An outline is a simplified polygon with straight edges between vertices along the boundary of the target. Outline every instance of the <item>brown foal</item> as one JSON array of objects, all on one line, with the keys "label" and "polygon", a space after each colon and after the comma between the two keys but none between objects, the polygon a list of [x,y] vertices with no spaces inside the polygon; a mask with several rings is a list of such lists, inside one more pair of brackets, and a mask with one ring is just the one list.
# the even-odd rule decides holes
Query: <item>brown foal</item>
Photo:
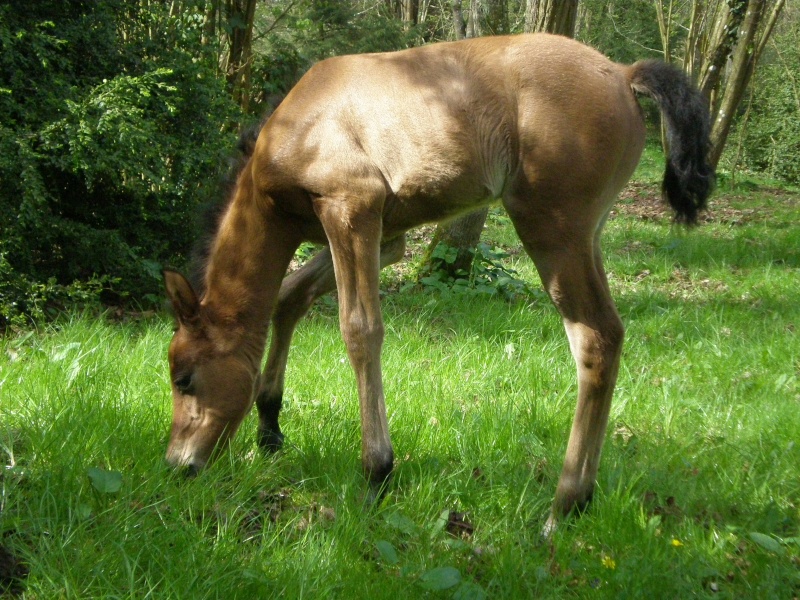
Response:
[{"label": "brown foal", "polygon": [[[371,484],[377,490],[391,474],[393,460],[379,358],[384,334],[379,299],[379,269],[402,258],[405,231],[420,224],[451,218],[500,199],[564,323],[579,377],[577,407],[547,529],[551,531],[559,518],[591,500],[620,358],[624,329],[610,295],[600,253],[600,234],[612,204],[638,163],[645,140],[645,126],[636,93],[653,96],[665,119],[670,143],[663,189],[679,220],[693,223],[713,184],[713,172],[706,163],[709,123],[704,101],[681,72],[655,60],[620,66],[584,45],[562,37],[534,34],[442,43],[393,53],[347,56],[324,60],[309,70],[264,125],[237,182],[210,249],[201,288],[196,291],[181,274],[165,270],[166,290],[179,323],[169,349],[174,413],[167,459],[173,465],[199,470],[235,432],[255,401],[260,416],[259,443],[266,449],[279,449],[283,439],[278,423],[288,349],[296,323],[320,295],[338,288],[341,330],[357,380],[362,431],[361,463]],[[328,246],[300,270],[284,277],[294,252],[305,239]],[[270,321],[274,327],[264,375],[259,373]]]}]

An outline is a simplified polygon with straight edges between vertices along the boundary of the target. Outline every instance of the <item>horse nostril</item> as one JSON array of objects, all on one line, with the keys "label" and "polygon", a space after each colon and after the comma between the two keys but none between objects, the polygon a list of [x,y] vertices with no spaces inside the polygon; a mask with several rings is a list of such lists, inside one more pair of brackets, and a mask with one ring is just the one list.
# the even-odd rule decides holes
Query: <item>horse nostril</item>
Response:
[{"label": "horse nostril", "polygon": [[183,470],[183,473],[188,480],[197,476],[201,468],[193,464],[186,465]]}]

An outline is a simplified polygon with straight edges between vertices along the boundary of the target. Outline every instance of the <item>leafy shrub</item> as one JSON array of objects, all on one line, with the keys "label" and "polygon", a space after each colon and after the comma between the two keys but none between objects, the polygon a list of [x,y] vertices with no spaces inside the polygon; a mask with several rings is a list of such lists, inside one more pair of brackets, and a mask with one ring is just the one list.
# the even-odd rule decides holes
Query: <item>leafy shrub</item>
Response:
[{"label": "leafy shrub", "polygon": [[93,277],[86,281],[75,281],[68,285],[59,285],[53,277],[44,282],[37,281],[13,269],[6,257],[7,253],[2,250],[4,244],[0,240],[0,334],[13,327],[23,327],[54,316],[59,311],[68,306],[74,308],[99,308],[101,295],[104,291],[113,289],[120,282],[107,276]]},{"label": "leafy shrub", "polygon": [[800,82],[796,76],[800,71],[800,21],[795,18],[784,21],[784,28],[775,34],[774,45],[755,74],[751,113],[746,123],[740,123],[740,135],[743,135],[742,157],[746,166],[751,169],[791,183],[800,183],[800,93]]},{"label": "leafy shrub", "polygon": [[420,278],[420,282],[426,287],[435,289],[444,293],[455,293],[471,295],[482,295],[497,296],[509,301],[515,300],[521,296],[530,296],[534,294],[526,282],[518,278],[518,273],[501,262],[511,256],[502,249],[480,242],[475,250],[470,271],[457,271],[455,277],[449,275],[449,270],[442,268],[447,264],[454,264],[459,250],[441,243],[434,248],[431,257],[429,274]]},{"label": "leafy shrub", "polygon": [[3,232],[1,281],[3,320],[7,322],[24,314],[35,318],[44,314],[43,307],[88,294],[110,303],[124,300],[147,301],[159,294],[161,263],[182,264],[196,234],[191,224],[197,208],[215,188],[234,138],[229,125],[240,117],[217,73],[216,49],[202,44],[202,3],[171,15],[168,4],[113,0],[86,3],[46,0],[21,7],[0,6],[0,111],[4,116],[0,131],[0,228]]}]

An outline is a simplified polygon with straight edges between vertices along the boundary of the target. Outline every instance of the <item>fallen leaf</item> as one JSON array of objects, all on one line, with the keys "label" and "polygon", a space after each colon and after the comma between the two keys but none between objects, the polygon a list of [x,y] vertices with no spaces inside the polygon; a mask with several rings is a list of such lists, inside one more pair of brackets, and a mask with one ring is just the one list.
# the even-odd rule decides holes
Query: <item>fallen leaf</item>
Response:
[{"label": "fallen leaf", "polygon": [[319,506],[319,513],[322,518],[327,521],[335,521],[336,517],[336,513],[334,509],[329,507],[323,506]]}]

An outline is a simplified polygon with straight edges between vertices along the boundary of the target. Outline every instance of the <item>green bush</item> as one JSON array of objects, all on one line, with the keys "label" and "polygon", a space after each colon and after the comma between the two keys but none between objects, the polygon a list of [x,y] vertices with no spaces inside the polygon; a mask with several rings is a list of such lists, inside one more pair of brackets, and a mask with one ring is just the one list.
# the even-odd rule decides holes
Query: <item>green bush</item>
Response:
[{"label": "green bush", "polygon": [[469,295],[482,295],[499,297],[509,301],[537,295],[518,275],[517,271],[503,263],[510,255],[499,247],[494,247],[482,242],[478,244],[474,252],[470,271],[456,271],[455,276],[450,276],[450,270],[445,267],[454,263],[458,254],[458,249],[439,242],[431,254],[430,268],[428,274],[419,278],[420,283],[427,288],[434,289],[444,294],[455,293]]},{"label": "green bush", "polygon": [[164,262],[181,264],[197,233],[190,225],[197,208],[214,188],[234,140],[231,124],[241,117],[217,74],[217,48],[202,44],[202,4],[170,16],[169,5],[118,0],[91,2],[47,0],[31,4],[13,3],[0,7],[0,113],[4,115],[0,131],[0,227],[3,233],[0,303],[5,323],[21,315],[41,316],[42,299],[91,295],[108,302],[152,300],[159,291],[160,267]]},{"label": "green bush", "polygon": [[800,85],[797,78],[800,68],[800,22],[787,22],[784,30],[776,33],[773,49],[765,58],[763,65],[756,71],[753,89],[752,109],[747,123],[740,125],[743,129],[742,158],[748,169],[766,173],[772,177],[796,184],[800,183]]},{"label": "green bush", "polygon": [[119,284],[119,280],[115,280],[106,276],[95,276],[85,281],[76,281],[68,285],[62,285],[56,282],[55,278],[51,278],[46,281],[37,281],[13,269],[7,258],[7,253],[3,250],[4,244],[0,240],[0,335],[10,328],[26,327],[53,317],[65,307],[99,309],[98,300],[104,291],[112,290]]}]

